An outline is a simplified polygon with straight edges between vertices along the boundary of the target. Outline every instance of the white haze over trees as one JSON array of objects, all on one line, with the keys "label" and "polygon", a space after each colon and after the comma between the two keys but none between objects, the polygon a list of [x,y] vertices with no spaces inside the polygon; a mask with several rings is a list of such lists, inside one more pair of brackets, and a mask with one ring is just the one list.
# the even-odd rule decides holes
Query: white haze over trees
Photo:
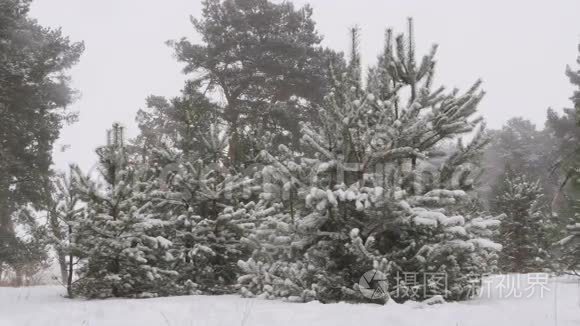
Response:
[{"label": "white haze over trees", "polygon": [[[237,308],[243,297],[263,311],[265,300],[273,300],[273,311],[309,311],[314,304],[330,311],[343,305],[392,322],[378,308],[383,306],[404,322],[463,323],[467,306],[473,305],[486,323],[507,324],[497,313],[520,308],[532,311],[518,316],[517,323],[562,318],[565,325],[575,323],[570,285],[580,277],[580,46],[573,36],[580,27],[560,19],[539,32],[530,17],[548,18],[575,5],[530,4],[531,13],[508,26],[505,15],[519,8],[510,3],[497,10],[497,3],[481,4],[478,18],[463,5],[371,2],[330,4],[259,0],[210,0],[169,4],[100,2],[81,5],[65,0],[37,1],[30,13],[30,0],[0,0],[0,159],[0,285],[21,287],[46,283],[38,276],[52,264],[58,271],[53,280],[65,287],[67,300],[55,300],[55,287],[30,289],[33,303],[59,301],[47,315],[87,298],[91,309],[103,309],[94,299],[116,298],[123,306],[146,307],[133,298],[162,304],[172,315],[159,312],[167,325],[182,317],[183,298],[195,298],[202,308],[214,302]],[[72,34],[40,26],[31,14],[52,18]],[[34,322],[45,315],[10,315],[7,322]],[[224,321],[204,311],[185,321]],[[177,17],[191,10],[195,15],[182,26]],[[0,301],[23,291],[1,290]],[[426,313],[404,318],[402,313],[424,308]],[[434,318],[429,309],[459,318]],[[542,305],[545,291],[549,291],[554,305]],[[533,290],[529,303],[515,300]],[[67,8],[70,16],[64,17],[53,8]],[[376,25],[395,21],[395,13],[405,24]],[[236,320],[243,324],[252,318],[247,313]],[[280,322],[257,317],[256,324]],[[544,38],[554,28],[560,37]],[[74,318],[57,318],[59,322],[79,322]],[[407,10],[416,17],[402,18]],[[289,302],[304,303],[292,309]]]}]

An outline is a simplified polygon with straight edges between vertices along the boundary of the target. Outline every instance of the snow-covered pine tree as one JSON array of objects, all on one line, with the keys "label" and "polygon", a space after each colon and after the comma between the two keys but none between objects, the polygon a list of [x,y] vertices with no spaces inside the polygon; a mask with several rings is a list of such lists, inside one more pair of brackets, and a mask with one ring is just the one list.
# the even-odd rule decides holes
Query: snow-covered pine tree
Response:
[{"label": "snow-covered pine tree", "polygon": [[316,267],[308,262],[308,257],[303,250],[309,238],[305,233],[309,231],[304,228],[299,228],[297,221],[301,219],[305,210],[305,192],[311,171],[308,159],[284,145],[279,145],[275,156],[264,150],[261,154],[261,161],[267,165],[261,170],[261,177],[257,179],[262,183],[262,192],[252,214],[257,227],[243,240],[253,252],[249,260],[237,262],[242,274],[238,280],[241,290],[241,294],[247,297],[276,298],[285,298],[291,301],[303,302],[317,299],[317,284],[319,272]]},{"label": "snow-covered pine tree", "polygon": [[558,246],[557,253],[560,256],[558,261],[559,265],[558,265],[560,272],[576,275],[580,277],[580,222],[567,226],[567,231],[568,235],[557,243]]},{"label": "snow-covered pine tree", "polygon": [[167,295],[175,292],[174,283],[178,273],[171,269],[175,259],[171,253],[172,242],[165,237],[171,227],[171,222],[158,218],[149,208],[151,202],[147,199],[151,186],[148,169],[134,164],[128,160],[123,137],[123,128],[116,123],[108,133],[108,145],[98,148],[99,162],[99,178],[102,179],[103,187],[88,177],[80,174],[76,175],[78,182],[78,190],[86,204],[85,218],[79,222],[80,231],[83,235],[76,244],[86,253],[86,257],[79,271],[79,279],[75,284],[79,294],[89,297],[146,297]]},{"label": "snow-covered pine tree", "polygon": [[78,165],[70,165],[68,173],[61,173],[55,176],[52,182],[52,191],[51,206],[48,210],[48,233],[50,241],[53,245],[56,252],[61,274],[61,280],[67,289],[67,294],[70,298],[74,296],[72,284],[76,265],[79,259],[84,256],[81,250],[76,244],[83,235],[78,233],[78,224],[83,218],[84,208],[76,184],[75,175],[81,175]]},{"label": "snow-covered pine tree", "polygon": [[237,278],[237,260],[248,257],[246,246],[240,241],[247,233],[247,228],[252,228],[255,224],[248,220],[252,216],[248,213],[254,209],[255,203],[249,199],[253,191],[251,173],[245,176],[226,167],[228,136],[228,132],[212,125],[207,133],[193,135],[201,146],[200,150],[185,155],[169,143],[156,149],[157,160],[164,169],[160,177],[163,188],[154,195],[155,210],[164,212],[175,224],[174,244],[179,250],[175,267],[180,274],[180,282],[184,282],[188,285],[190,292],[219,293],[231,292]]},{"label": "snow-covered pine tree", "polygon": [[203,149],[203,144],[198,142],[202,141],[196,135],[200,133],[208,133],[210,122],[215,122],[218,118],[219,113],[216,105],[210,102],[208,98],[197,83],[193,81],[187,81],[180,96],[169,99],[158,96],[149,96],[146,100],[146,109],[138,111],[136,119],[140,132],[138,136],[131,141],[134,155],[144,161],[148,158],[156,158],[151,153],[152,149],[163,147],[170,142],[184,154],[197,153]]},{"label": "snow-covered pine tree", "polygon": [[[574,109],[564,109],[565,114],[561,117],[552,110],[548,110],[548,118],[547,125],[559,140],[560,144],[559,152],[560,157],[556,165],[562,171],[564,175],[559,195],[565,198],[569,203],[572,211],[569,215],[570,222],[566,230],[567,236],[559,242],[556,250],[559,257],[558,261],[560,272],[579,274],[578,270],[580,267],[580,235],[579,235],[580,223],[580,146],[578,145],[580,141],[580,70],[575,70],[568,66],[566,72],[570,81],[576,88],[571,99],[574,104]],[[580,65],[580,55],[576,61]],[[580,52],[580,44],[578,48]]]},{"label": "snow-covered pine tree", "polygon": [[505,173],[506,164],[516,167],[531,180],[539,180],[544,195],[542,199],[547,202],[551,201],[558,189],[559,183],[559,174],[546,172],[550,170],[557,155],[557,142],[548,129],[537,130],[535,125],[530,121],[520,117],[516,117],[508,120],[500,130],[494,130],[490,132],[491,141],[485,152],[484,158],[485,162],[484,180],[480,191],[490,204],[490,210],[494,210],[493,201],[496,195],[493,191],[499,181],[504,180],[498,177]]},{"label": "snow-covered pine tree", "polygon": [[[359,183],[361,190],[374,188],[375,200],[371,193],[363,198],[372,203],[357,204],[359,211],[363,205],[371,207],[360,230],[355,229],[350,234],[352,241],[350,249],[358,253],[356,261],[366,261],[369,269],[373,268],[395,279],[394,294],[400,300],[408,299],[400,293],[413,293],[412,300],[439,293],[450,299],[460,299],[472,291],[471,275],[484,273],[491,270],[499,245],[489,240],[499,222],[495,218],[483,215],[481,211],[467,210],[473,200],[466,192],[473,189],[477,170],[476,162],[488,140],[481,119],[472,117],[483,94],[479,89],[480,82],[475,83],[466,93],[460,94],[456,89],[446,95],[443,87],[432,90],[436,47],[417,64],[415,59],[413,25],[409,19],[408,36],[400,35],[393,40],[392,32],[387,31],[385,49],[377,65],[369,74],[366,98],[355,94],[344,100],[345,107],[351,106],[354,117],[348,117],[349,125],[340,127],[351,140],[355,134],[361,140],[347,145],[351,158],[363,169]],[[417,284],[413,286],[398,281],[396,277],[405,272],[418,274]],[[429,284],[427,273],[446,274],[447,285]],[[474,135],[469,144],[464,145],[461,136],[470,133]],[[359,130],[368,126],[370,132],[362,137]],[[364,174],[371,175],[370,181],[364,178]],[[447,140],[456,140],[455,146]]]},{"label": "snow-covered pine tree", "polygon": [[[301,288],[306,291],[312,290],[318,300],[361,299],[360,293],[352,289],[364,272],[373,269],[390,276],[389,280],[395,280],[396,272],[433,273],[447,273],[447,289],[436,289],[421,278],[416,299],[428,296],[430,291],[439,290],[451,299],[459,299],[472,289],[468,274],[487,272],[501,246],[489,240],[498,224],[498,219],[476,215],[460,215],[469,196],[465,191],[471,189],[475,178],[469,163],[478,157],[487,140],[479,119],[472,117],[482,96],[478,82],[462,95],[456,90],[446,93],[442,87],[432,91],[435,48],[417,64],[414,51],[412,22],[410,20],[408,37],[400,36],[393,42],[392,32],[388,30],[385,51],[369,74],[366,88],[360,81],[360,61],[353,57],[347,73],[333,77],[334,87],[319,110],[322,128],[303,123],[302,129],[305,152],[314,154],[300,160],[301,169],[308,170],[311,177],[308,184],[299,184],[296,194],[304,201],[296,215],[295,226],[297,237],[290,246],[300,253],[291,260],[316,272]],[[357,55],[358,29],[352,29],[353,54]],[[459,136],[475,132],[470,144],[464,145]],[[454,147],[445,142],[454,139],[458,142]],[[272,169],[282,168],[273,163]],[[277,273],[282,280],[285,274]]]},{"label": "snow-covered pine tree", "polygon": [[[202,16],[192,20],[193,26],[202,37],[197,45],[184,38],[172,43],[178,60],[186,64],[184,72],[194,74],[194,79],[209,90],[223,95],[220,115],[229,130],[228,164],[238,164],[253,160],[261,148],[260,139],[263,134],[270,133],[276,136],[272,140],[277,144],[297,141],[299,132],[298,122],[310,119],[313,114],[311,106],[301,105],[302,101],[319,103],[327,87],[325,76],[326,70],[325,61],[340,56],[331,50],[319,47],[321,39],[316,30],[310,6],[297,7],[291,2],[277,2],[266,0],[207,0],[202,2]],[[291,98],[301,99],[296,101]]]},{"label": "snow-covered pine tree", "polygon": [[[580,69],[573,70],[569,65],[566,70],[566,74],[571,82],[576,88],[571,99],[574,104],[574,106],[576,113],[576,121],[580,126]],[[580,66],[580,55],[576,61]],[[580,51],[580,44],[577,49]]]},{"label": "snow-covered pine tree", "polygon": [[493,205],[497,213],[504,213],[498,238],[503,247],[499,261],[501,271],[511,273],[526,273],[543,271],[549,267],[549,249],[550,245],[547,240],[550,223],[549,216],[542,204],[542,191],[539,181],[534,182],[529,180],[525,175],[514,170],[508,165],[505,170],[498,188],[496,192],[497,196]]}]

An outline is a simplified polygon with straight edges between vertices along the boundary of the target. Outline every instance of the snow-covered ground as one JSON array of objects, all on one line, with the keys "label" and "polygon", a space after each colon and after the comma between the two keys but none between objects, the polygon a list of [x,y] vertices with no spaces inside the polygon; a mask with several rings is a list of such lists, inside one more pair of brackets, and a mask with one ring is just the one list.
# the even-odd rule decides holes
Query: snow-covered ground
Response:
[{"label": "snow-covered ground", "polygon": [[378,305],[337,303],[333,304],[308,303],[304,304],[241,298],[235,295],[223,296],[189,296],[148,299],[114,299],[90,301],[80,299],[70,300],[62,297],[64,289],[54,286],[19,288],[0,288],[0,326],[81,326],[85,325],[120,326],[152,326],[161,325],[178,326],[207,325],[293,325],[390,325],[403,326],[407,325],[452,326],[484,325],[488,326],[547,325],[580,326],[580,284],[577,279],[565,278],[549,281],[542,295],[540,287],[535,287],[534,294],[530,293],[532,289],[525,278],[519,278],[522,282],[516,287],[511,286],[515,278],[495,276],[482,297],[466,302],[427,306],[415,303]]}]

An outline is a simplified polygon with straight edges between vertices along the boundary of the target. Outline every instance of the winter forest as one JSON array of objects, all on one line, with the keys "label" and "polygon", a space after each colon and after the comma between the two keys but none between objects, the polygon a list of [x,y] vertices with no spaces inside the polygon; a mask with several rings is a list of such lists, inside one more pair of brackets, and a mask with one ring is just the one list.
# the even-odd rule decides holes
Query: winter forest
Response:
[{"label": "winter forest", "polygon": [[[270,301],[285,307],[303,307],[366,304],[371,307],[398,304],[439,307],[472,302],[485,293],[486,279],[508,275],[546,277],[546,283],[566,279],[571,289],[580,284],[580,48],[577,62],[561,62],[561,70],[574,88],[568,107],[545,108],[545,124],[536,125],[523,114],[510,116],[501,128],[488,128],[479,107],[486,94],[477,64],[457,68],[472,73],[472,84],[444,85],[438,78],[438,50],[447,46],[432,39],[417,51],[416,36],[423,32],[407,17],[404,30],[390,29],[386,20],[383,40],[375,61],[362,64],[361,53],[364,31],[357,26],[341,25],[349,51],[341,51],[325,46],[315,20],[316,4],[303,6],[287,1],[259,0],[205,0],[192,16],[190,29],[200,37],[194,41],[180,34],[159,47],[170,46],[187,79],[177,97],[143,94],[143,105],[132,121],[118,121],[102,132],[102,145],[93,149],[97,168],[88,170],[72,163],[66,170],[54,166],[53,155],[62,130],[80,118],[70,107],[82,91],[73,87],[70,70],[90,51],[90,44],[68,38],[66,29],[45,28],[30,16],[31,0],[0,0],[0,296],[12,296],[2,288],[57,288],[64,305],[80,302],[108,302],[107,298],[122,298],[130,303],[170,297]],[[580,312],[580,290],[568,299],[572,311]],[[233,324],[273,325],[277,322],[247,321],[244,316]],[[166,316],[150,325],[180,325]],[[580,315],[570,314],[560,324],[572,325]],[[126,125],[138,125],[138,135],[128,136]],[[189,319],[209,326],[199,311]],[[88,318],[90,325],[118,325]],[[22,325],[7,318],[5,325]],[[315,315],[320,325],[327,316]]]}]

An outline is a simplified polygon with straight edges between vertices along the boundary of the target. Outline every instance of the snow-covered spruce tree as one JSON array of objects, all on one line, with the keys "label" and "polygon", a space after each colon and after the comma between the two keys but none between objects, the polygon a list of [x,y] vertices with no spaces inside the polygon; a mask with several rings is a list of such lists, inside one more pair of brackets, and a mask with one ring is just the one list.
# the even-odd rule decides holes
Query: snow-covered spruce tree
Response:
[{"label": "snow-covered spruce tree", "polygon": [[497,213],[504,213],[498,238],[503,247],[499,260],[500,270],[510,273],[521,273],[538,272],[548,268],[549,264],[549,255],[548,251],[550,246],[547,240],[548,230],[550,226],[549,216],[542,204],[542,191],[539,181],[534,182],[529,180],[522,174],[507,166],[497,190],[497,196],[494,201],[494,207]]},{"label": "snow-covered spruce tree", "polygon": [[79,232],[83,234],[76,244],[86,253],[86,258],[79,270],[79,279],[74,285],[79,294],[90,298],[99,297],[144,297],[168,295],[176,291],[174,284],[177,274],[172,268],[175,259],[171,253],[172,242],[163,236],[172,228],[171,222],[159,218],[148,208],[152,203],[148,200],[151,184],[148,179],[148,168],[131,163],[128,159],[123,138],[123,128],[116,123],[108,134],[108,145],[98,148],[99,162],[99,177],[103,183],[102,187],[87,176],[76,175],[79,193],[86,204],[85,217],[79,223]]},{"label": "snow-covered spruce tree", "polygon": [[225,293],[234,291],[233,286],[237,278],[237,261],[248,256],[246,246],[240,241],[247,233],[247,228],[253,228],[254,224],[249,221],[257,205],[249,199],[252,193],[252,182],[251,173],[245,176],[227,168],[224,162],[227,158],[228,132],[211,125],[206,134],[197,133],[194,136],[202,148],[187,155],[168,142],[154,151],[162,171],[160,177],[160,187],[153,197],[154,209],[168,216],[175,226],[175,233],[172,239],[179,252],[176,256],[175,268],[180,274],[179,281],[186,284],[190,292],[215,293]]},{"label": "snow-covered spruce tree", "polygon": [[[299,183],[295,192],[304,203],[296,206],[291,230],[296,233],[290,246],[295,253],[290,261],[306,273],[300,285],[287,277],[288,271],[269,270],[267,276],[274,274],[278,278],[262,277],[248,268],[240,281],[259,280],[271,283],[261,287],[266,292],[283,281],[285,285],[299,285],[303,291],[311,291],[305,299],[315,298],[325,301],[348,299],[363,300],[355,285],[364,272],[373,269],[388,276],[393,290],[398,292],[400,300],[424,298],[437,291],[451,299],[461,299],[474,290],[470,276],[490,271],[501,247],[489,239],[500,222],[496,218],[486,217],[479,212],[464,214],[474,180],[473,166],[487,140],[481,120],[472,117],[482,96],[478,82],[462,95],[456,90],[445,92],[443,88],[432,90],[435,48],[417,64],[414,51],[412,24],[410,20],[408,37],[398,36],[393,43],[392,31],[388,31],[384,53],[380,56],[378,65],[370,70],[366,87],[361,82],[361,69],[356,46],[359,31],[352,29],[353,47],[349,72],[333,78],[334,86],[319,111],[322,128],[303,123],[302,130],[304,147],[315,154],[298,161],[285,159],[284,167],[298,164],[312,176],[307,184]],[[396,281],[397,272],[418,273],[418,284],[405,284]],[[427,273],[446,273],[447,288],[426,281]],[[474,138],[465,146],[459,137],[474,132]],[[288,203],[279,200],[285,211],[289,211]],[[272,164],[272,169],[284,170],[279,164]],[[299,295],[299,288],[289,295]],[[453,147],[449,140],[457,140]]]}]

